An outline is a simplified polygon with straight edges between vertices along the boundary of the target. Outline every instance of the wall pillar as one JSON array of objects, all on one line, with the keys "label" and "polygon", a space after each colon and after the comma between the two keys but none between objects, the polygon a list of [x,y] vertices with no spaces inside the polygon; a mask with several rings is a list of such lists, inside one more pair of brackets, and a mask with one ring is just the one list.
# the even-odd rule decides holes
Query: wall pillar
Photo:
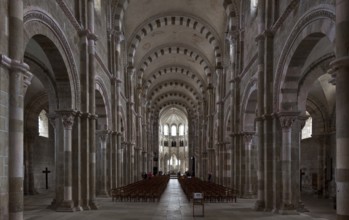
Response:
[{"label": "wall pillar", "polygon": [[75,210],[73,199],[72,188],[72,157],[72,128],[74,123],[74,119],[76,112],[69,110],[60,110],[59,113],[62,121],[63,127],[63,149],[64,167],[63,165],[64,174],[63,178],[64,180],[63,197],[63,201],[58,204],[56,211],[71,212]]},{"label": "wall pillar", "polygon": [[97,190],[98,191],[98,195],[104,196],[108,196],[109,195],[107,187],[107,142],[109,134],[109,130],[103,130],[105,131],[101,131],[97,132],[98,139],[99,145],[99,155],[98,159],[99,159],[98,163],[99,167],[98,174],[98,182],[99,182]]}]

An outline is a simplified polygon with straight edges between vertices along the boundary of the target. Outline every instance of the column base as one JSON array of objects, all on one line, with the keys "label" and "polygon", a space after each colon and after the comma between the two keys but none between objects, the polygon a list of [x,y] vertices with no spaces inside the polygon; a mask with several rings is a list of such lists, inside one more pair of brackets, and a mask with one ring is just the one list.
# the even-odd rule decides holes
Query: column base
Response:
[{"label": "column base", "polygon": [[89,203],[89,207],[90,205],[91,210],[97,210],[98,208],[98,206],[94,200],[90,200]]},{"label": "column base", "polygon": [[303,202],[301,201],[299,201],[298,205],[297,212],[309,212],[309,210],[305,208],[305,206]]},{"label": "column base", "polygon": [[88,205],[82,205],[82,209],[85,210],[91,210],[91,207]]},{"label": "column base", "polygon": [[75,210],[74,204],[72,200],[66,200],[68,201],[63,201],[56,209],[57,212],[74,212]]},{"label": "column base", "polygon": [[280,207],[279,213],[282,215],[298,215],[298,213],[295,208],[293,204],[282,204],[281,209]]},{"label": "column base", "polygon": [[79,206],[75,206],[75,211],[83,211],[83,210],[82,206],[78,205]]},{"label": "column base", "polygon": [[57,204],[56,199],[53,199],[50,205],[47,206],[48,210],[49,209],[55,210],[57,206]]},{"label": "column base", "polygon": [[255,204],[254,209],[256,211],[264,211],[265,207],[265,202],[260,200],[257,200]]}]

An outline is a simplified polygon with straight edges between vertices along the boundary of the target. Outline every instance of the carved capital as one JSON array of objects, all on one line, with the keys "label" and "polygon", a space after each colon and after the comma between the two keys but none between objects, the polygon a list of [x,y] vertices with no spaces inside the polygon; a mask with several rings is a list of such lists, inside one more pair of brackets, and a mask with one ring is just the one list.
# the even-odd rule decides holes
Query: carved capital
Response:
[{"label": "carved capital", "polygon": [[236,41],[239,35],[239,31],[235,30],[236,31],[230,31],[227,33],[226,34],[226,38],[229,43],[232,44],[233,44],[235,39]]},{"label": "carved capital", "polygon": [[33,74],[28,71],[27,71],[25,72],[24,73],[23,81],[24,87],[24,91],[26,91],[26,90],[29,86],[31,83],[32,77],[33,79]]},{"label": "carved capital", "polygon": [[85,37],[89,40],[97,41],[98,40],[98,36],[93,33],[88,29],[84,29],[84,30],[79,31],[79,36],[81,37]]},{"label": "carved capital", "polygon": [[89,116],[90,120],[97,120],[98,116],[97,114],[90,114],[90,118]]},{"label": "carved capital", "polygon": [[62,121],[64,128],[64,129],[71,130],[73,126],[76,113],[74,110],[59,110],[57,111],[61,116]]},{"label": "carved capital", "polygon": [[275,116],[275,114],[265,114],[261,117],[263,117],[263,120],[272,120]]},{"label": "carved capital", "polygon": [[254,136],[255,134],[255,132],[243,132],[243,136],[245,141],[248,142],[250,142]]},{"label": "carved capital", "polygon": [[213,87],[212,83],[209,83],[207,87],[207,89],[208,91],[213,90],[214,87]]},{"label": "carved capital", "polygon": [[336,77],[338,70],[340,70],[342,68],[349,68],[349,56],[344,57],[338,58],[331,62],[330,65],[331,68],[326,72],[331,75],[331,79],[329,81],[330,84],[336,85]]},{"label": "carved capital", "polygon": [[81,112],[79,115],[80,117],[84,119],[92,117],[91,116],[91,114],[86,112],[84,113]]},{"label": "carved capital", "polygon": [[115,30],[114,34],[117,45],[118,44],[125,40],[125,37],[123,33],[124,32],[116,31]]},{"label": "carved capital", "polygon": [[280,121],[281,127],[287,129],[291,127],[294,121],[298,118],[299,112],[282,112],[278,113],[278,115]]},{"label": "carved capital", "polygon": [[114,77],[110,77],[112,78],[110,79],[113,84],[116,83],[117,84],[121,84],[122,83],[122,79],[121,81],[118,77],[112,76]]},{"label": "carved capital", "polygon": [[104,142],[107,140],[108,136],[110,133],[110,131],[108,130],[100,130],[102,131],[98,131],[97,134],[101,141]]},{"label": "carved capital", "polygon": [[135,69],[134,66],[129,65],[128,67],[127,65],[127,73],[131,75],[133,75],[135,73]]}]

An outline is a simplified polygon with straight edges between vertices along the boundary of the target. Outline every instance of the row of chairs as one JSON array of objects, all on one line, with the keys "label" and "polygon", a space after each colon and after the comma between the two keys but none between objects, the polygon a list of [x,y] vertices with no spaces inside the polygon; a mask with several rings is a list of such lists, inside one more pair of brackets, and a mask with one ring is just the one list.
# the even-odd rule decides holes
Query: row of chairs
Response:
[{"label": "row of chairs", "polygon": [[140,202],[152,202],[159,201],[162,194],[166,188],[169,180],[169,176],[155,176],[150,179],[141,180],[131,184],[121,187],[111,189],[111,196],[113,202],[121,201]]},{"label": "row of chairs", "polygon": [[197,178],[193,177],[194,178],[182,178],[178,179],[179,182],[183,190],[187,197],[187,198],[189,202],[192,198],[194,192],[199,192],[203,193],[205,202],[237,202],[237,197],[238,191],[234,189],[226,187],[210,182],[203,181]]}]

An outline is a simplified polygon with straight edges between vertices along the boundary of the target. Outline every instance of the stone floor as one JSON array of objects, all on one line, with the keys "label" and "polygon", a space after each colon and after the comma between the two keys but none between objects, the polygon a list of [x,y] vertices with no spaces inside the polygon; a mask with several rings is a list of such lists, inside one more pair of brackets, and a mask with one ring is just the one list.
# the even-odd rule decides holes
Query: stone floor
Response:
[{"label": "stone floor", "polygon": [[[46,208],[50,203],[52,199],[52,194],[29,196],[25,196],[25,205],[24,220],[97,220],[117,219],[124,220],[143,220],[147,219],[162,220],[209,219],[220,220],[231,219],[252,220],[256,219],[271,220],[309,220],[314,219],[321,220],[326,219],[331,220],[335,220],[335,212],[328,203],[328,200],[319,200],[310,196],[305,199],[306,207],[312,212],[302,213],[300,215],[288,216],[278,215],[266,212],[257,212],[252,210],[255,201],[251,199],[238,199],[238,203],[205,203],[205,213],[204,217],[193,217],[193,209],[191,204],[187,200],[176,179],[171,179],[167,188],[158,203],[132,202],[121,202],[113,203],[110,198],[98,198],[99,210],[67,213],[56,212]],[[195,208],[195,214],[198,215],[202,214],[200,205]]]}]

